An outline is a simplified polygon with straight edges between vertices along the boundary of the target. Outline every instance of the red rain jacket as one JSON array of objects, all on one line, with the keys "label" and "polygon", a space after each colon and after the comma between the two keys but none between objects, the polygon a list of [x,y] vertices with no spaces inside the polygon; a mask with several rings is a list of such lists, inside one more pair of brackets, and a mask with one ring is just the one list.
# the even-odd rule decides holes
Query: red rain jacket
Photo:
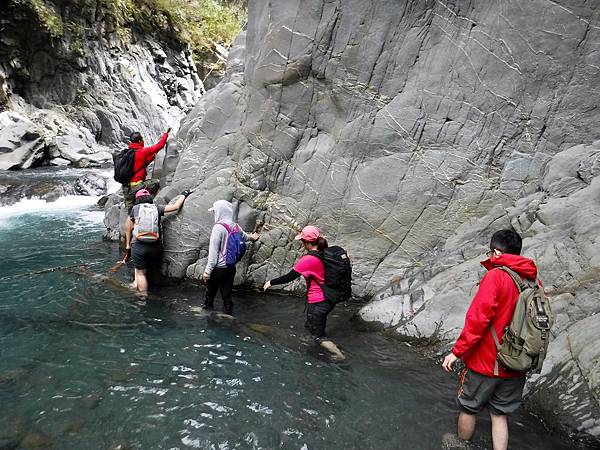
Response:
[{"label": "red rain jacket", "polygon": [[131,182],[143,181],[146,179],[147,173],[146,167],[153,161],[157,153],[165,146],[168,137],[168,133],[164,133],[156,145],[147,147],[143,147],[143,142],[132,142],[129,146],[130,149],[135,149],[134,162],[134,175],[131,180]]},{"label": "red rain jacket", "polygon": [[[497,350],[489,327],[492,323],[501,342],[505,329],[511,322],[518,297],[518,289],[509,274],[502,270],[494,267],[506,266],[516,272],[523,278],[536,279],[537,275],[537,268],[533,260],[517,255],[503,254],[498,257],[493,257],[481,263],[488,271],[481,280],[478,290],[466,314],[464,327],[452,350],[453,354],[462,359],[468,368],[485,376],[494,377],[494,367],[497,355]],[[524,376],[524,372],[507,371],[499,364],[499,378],[506,378]]]}]

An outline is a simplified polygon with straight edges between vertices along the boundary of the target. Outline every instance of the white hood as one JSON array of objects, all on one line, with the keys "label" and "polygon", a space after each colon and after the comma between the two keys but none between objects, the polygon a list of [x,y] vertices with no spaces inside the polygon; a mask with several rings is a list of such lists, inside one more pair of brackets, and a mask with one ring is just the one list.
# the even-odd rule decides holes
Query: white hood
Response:
[{"label": "white hood", "polygon": [[219,200],[213,203],[213,207],[209,211],[214,211],[214,223],[222,223],[224,222],[229,224],[233,222],[233,208],[231,203],[225,200]]}]

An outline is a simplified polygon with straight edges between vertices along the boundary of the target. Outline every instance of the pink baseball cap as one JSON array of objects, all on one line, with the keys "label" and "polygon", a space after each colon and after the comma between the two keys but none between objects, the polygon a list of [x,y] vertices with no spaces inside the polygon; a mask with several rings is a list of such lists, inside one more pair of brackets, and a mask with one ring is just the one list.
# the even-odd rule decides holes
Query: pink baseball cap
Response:
[{"label": "pink baseball cap", "polygon": [[146,189],[142,189],[138,191],[137,191],[135,195],[135,197],[136,199],[143,196],[151,196],[151,193]]},{"label": "pink baseball cap", "polygon": [[295,237],[295,240],[301,240],[309,242],[315,242],[321,236],[320,231],[316,226],[309,225],[303,228],[300,234]]}]

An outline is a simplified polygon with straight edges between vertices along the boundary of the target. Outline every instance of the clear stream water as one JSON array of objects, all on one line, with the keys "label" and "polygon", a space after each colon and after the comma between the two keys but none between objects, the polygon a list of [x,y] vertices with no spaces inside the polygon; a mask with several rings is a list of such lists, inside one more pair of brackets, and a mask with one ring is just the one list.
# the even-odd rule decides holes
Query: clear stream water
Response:
[{"label": "clear stream water", "polygon": [[[202,294],[201,287],[170,287],[155,291],[148,304],[140,304],[128,291],[91,273],[104,274],[118,258],[118,247],[101,241],[103,213],[94,206],[94,198],[73,197],[51,204],[22,202],[10,208],[0,208],[0,277],[85,262],[91,272],[54,272],[0,280],[0,448],[109,449],[440,449],[442,434],[454,430],[456,377],[444,374],[437,362],[418,355],[413,348],[377,333],[364,331],[352,317],[352,308],[337,308],[331,316],[329,330],[349,356],[346,362],[334,363],[316,349],[303,333],[303,300],[284,296],[239,293],[235,298],[237,318],[233,321],[204,313],[198,308]],[[540,421],[523,411],[512,418],[511,449],[571,449],[574,444],[545,430]],[[473,449],[491,448],[488,419],[482,416]],[[127,269],[118,274],[126,282]]]}]

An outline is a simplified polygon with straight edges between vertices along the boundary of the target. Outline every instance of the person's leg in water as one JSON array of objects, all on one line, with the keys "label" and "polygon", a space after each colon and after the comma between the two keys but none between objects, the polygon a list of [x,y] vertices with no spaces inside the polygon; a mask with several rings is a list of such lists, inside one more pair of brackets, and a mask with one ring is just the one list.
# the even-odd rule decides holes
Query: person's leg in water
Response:
[{"label": "person's leg in water", "polygon": [[507,450],[508,446],[509,433],[507,416],[500,414],[495,414],[490,411],[491,422],[492,426],[492,434],[493,450]]},{"label": "person's leg in water", "polygon": [[148,284],[146,276],[146,269],[139,269],[135,268],[135,282],[136,288],[140,298],[145,300],[148,295]]},{"label": "person's leg in water", "polygon": [[132,285],[137,291],[140,297],[145,300],[148,294],[147,267],[158,261],[160,257],[161,247],[160,243],[145,243],[134,241],[131,252],[131,259],[134,266],[134,281]]},{"label": "person's leg in water", "polygon": [[205,300],[204,304],[204,308],[209,309],[214,309],[214,302],[215,298],[220,286],[221,282],[221,268],[214,268],[210,275],[210,277],[207,281],[207,287]]},{"label": "person's leg in water", "polygon": [[522,401],[523,391],[525,383],[525,376],[500,380],[497,385],[492,396],[487,405],[491,416],[493,449],[496,450],[506,450],[508,447],[509,434],[508,423],[508,415],[514,412],[519,408]]},{"label": "person's leg in water", "polygon": [[459,414],[457,424],[458,437],[465,441],[470,441],[473,437],[476,425],[476,414],[471,414],[461,411]]},{"label": "person's leg in water", "polygon": [[308,304],[307,309],[307,325],[316,342],[322,347],[338,359],[345,359],[344,355],[334,342],[326,336],[325,332],[327,316],[333,309],[335,305],[328,301],[324,301],[316,303]]},{"label": "person's leg in water", "polygon": [[232,315],[233,311],[232,292],[236,271],[235,267],[228,267],[223,269],[220,285],[220,289],[221,295],[223,302],[223,310],[225,314]]}]

